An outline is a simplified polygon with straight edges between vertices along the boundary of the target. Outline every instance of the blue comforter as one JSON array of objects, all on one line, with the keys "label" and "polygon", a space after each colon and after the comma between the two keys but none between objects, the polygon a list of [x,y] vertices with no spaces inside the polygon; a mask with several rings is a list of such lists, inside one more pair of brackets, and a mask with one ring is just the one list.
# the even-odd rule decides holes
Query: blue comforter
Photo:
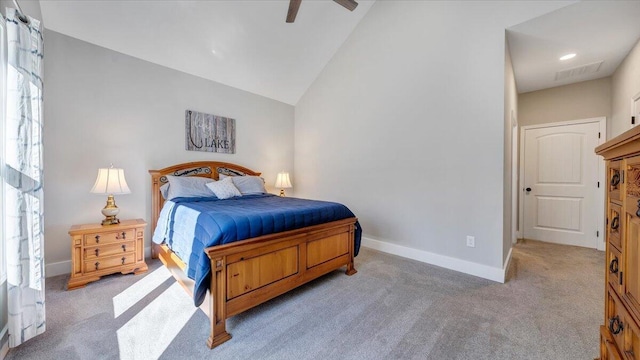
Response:
[{"label": "blue comforter", "polygon": [[[180,256],[190,257],[187,259],[183,258],[188,267],[187,275],[195,281],[194,302],[197,307],[204,301],[211,277],[210,261],[204,250],[208,247],[275,233],[281,232],[343,219],[355,216],[346,206],[336,203],[284,197],[266,194],[262,195],[252,195],[223,200],[218,200],[214,198],[178,199],[166,203],[159,220],[153,239],[156,243],[165,242],[173,249],[192,247],[186,251],[176,252]],[[186,236],[180,234],[181,224],[191,220],[181,218],[181,214],[189,214],[195,223],[195,230],[191,229]],[[358,254],[362,233],[360,225],[356,222],[354,255]],[[184,243],[192,238],[193,240],[189,246]]]}]

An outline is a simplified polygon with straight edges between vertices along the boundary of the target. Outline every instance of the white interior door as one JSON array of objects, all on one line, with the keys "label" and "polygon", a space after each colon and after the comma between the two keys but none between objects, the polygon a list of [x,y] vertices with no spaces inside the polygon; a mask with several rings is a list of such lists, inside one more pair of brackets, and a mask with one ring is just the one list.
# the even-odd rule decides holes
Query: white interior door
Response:
[{"label": "white interior door", "polygon": [[602,189],[598,187],[598,165],[600,160],[594,152],[594,148],[599,144],[598,136],[600,124],[596,122],[527,129],[524,130],[524,174],[523,185],[524,215],[523,238],[562,244],[596,248],[598,243],[599,218],[598,214],[604,208],[599,205],[598,196]]}]

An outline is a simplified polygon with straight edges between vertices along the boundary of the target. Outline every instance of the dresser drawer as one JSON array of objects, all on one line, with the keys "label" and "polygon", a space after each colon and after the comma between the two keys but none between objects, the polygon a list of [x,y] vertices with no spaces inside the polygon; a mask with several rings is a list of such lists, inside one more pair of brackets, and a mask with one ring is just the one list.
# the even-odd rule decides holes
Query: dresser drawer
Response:
[{"label": "dresser drawer", "polygon": [[601,356],[600,360],[621,360],[622,358],[619,352],[617,345],[614,340],[612,335],[606,326],[601,326],[600,330],[601,340],[601,345],[600,350]]},{"label": "dresser drawer", "polygon": [[84,235],[84,245],[87,246],[107,244],[111,243],[120,242],[127,240],[135,240],[135,229],[128,229],[126,230],[117,230],[109,232],[92,233]]},{"label": "dresser drawer", "polygon": [[622,207],[619,205],[613,203],[609,203],[607,222],[608,223],[607,232],[608,241],[619,250],[622,250],[622,244],[623,224]]},{"label": "dresser drawer", "polygon": [[135,240],[123,242],[89,247],[84,249],[83,259],[90,260],[103,257],[107,257],[113,255],[124,254],[128,252],[133,252],[135,249]]},{"label": "dresser drawer", "polygon": [[623,199],[622,187],[623,181],[623,174],[621,170],[622,161],[618,160],[619,161],[612,161],[608,162],[607,167],[607,178],[609,198],[611,200],[622,201]]},{"label": "dresser drawer", "polygon": [[619,296],[622,296],[623,292],[622,284],[623,264],[623,259],[620,252],[615,247],[609,246],[607,254],[607,262],[608,266],[607,271],[607,281]]},{"label": "dresser drawer", "polygon": [[92,260],[88,260],[84,261],[84,273],[90,273],[130,264],[135,263],[135,253],[126,253],[122,255],[118,255],[110,257],[100,257]]},{"label": "dresser drawer", "polygon": [[635,321],[618,297],[609,289],[607,299],[608,304],[606,321],[605,326],[613,339],[622,358],[632,360],[640,360],[640,329]]},{"label": "dresser drawer", "polygon": [[622,349],[624,344],[625,327],[624,324],[626,313],[621,302],[616,295],[609,290],[607,294],[607,312],[605,321],[605,325],[608,329],[617,346],[618,349]]}]

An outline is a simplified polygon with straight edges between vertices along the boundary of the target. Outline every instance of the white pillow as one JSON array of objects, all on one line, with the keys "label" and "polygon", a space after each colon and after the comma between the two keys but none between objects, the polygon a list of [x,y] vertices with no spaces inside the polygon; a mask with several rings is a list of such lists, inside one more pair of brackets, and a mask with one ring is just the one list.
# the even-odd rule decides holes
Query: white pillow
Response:
[{"label": "white pillow", "polygon": [[207,183],[206,186],[220,199],[226,199],[237,196],[243,196],[238,189],[234,184],[231,177],[228,177],[223,179],[216,182]]},{"label": "white pillow", "polygon": [[264,181],[261,177],[257,176],[228,176],[223,174],[219,174],[219,179],[231,178],[234,184],[242,195],[262,194],[267,192],[264,185]]},{"label": "white pillow", "polygon": [[169,184],[168,193],[166,199],[170,200],[181,197],[211,197],[215,194],[205,185],[214,181],[213,179],[201,177],[173,176],[167,175],[168,183]]}]

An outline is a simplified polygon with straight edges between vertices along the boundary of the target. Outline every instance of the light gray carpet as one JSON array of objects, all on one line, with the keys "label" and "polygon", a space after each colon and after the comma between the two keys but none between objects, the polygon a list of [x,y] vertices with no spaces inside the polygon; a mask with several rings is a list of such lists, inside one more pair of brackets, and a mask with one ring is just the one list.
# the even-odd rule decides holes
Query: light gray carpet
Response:
[{"label": "light gray carpet", "polygon": [[363,248],[356,260],[357,274],[351,277],[335,272],[282,296],[228,320],[227,329],[234,338],[211,351],[205,344],[208,333],[208,320],[204,314],[187,305],[190,301],[183,289],[175,287],[173,278],[165,279],[158,261],[150,262],[150,271],[143,275],[113,275],[79,290],[65,291],[66,276],[51,278],[47,280],[47,332],[9,352],[8,359],[363,359],[590,359],[598,356],[598,326],[603,323],[604,253],[588,249],[525,241],[515,245],[508,283],[501,284]]}]

